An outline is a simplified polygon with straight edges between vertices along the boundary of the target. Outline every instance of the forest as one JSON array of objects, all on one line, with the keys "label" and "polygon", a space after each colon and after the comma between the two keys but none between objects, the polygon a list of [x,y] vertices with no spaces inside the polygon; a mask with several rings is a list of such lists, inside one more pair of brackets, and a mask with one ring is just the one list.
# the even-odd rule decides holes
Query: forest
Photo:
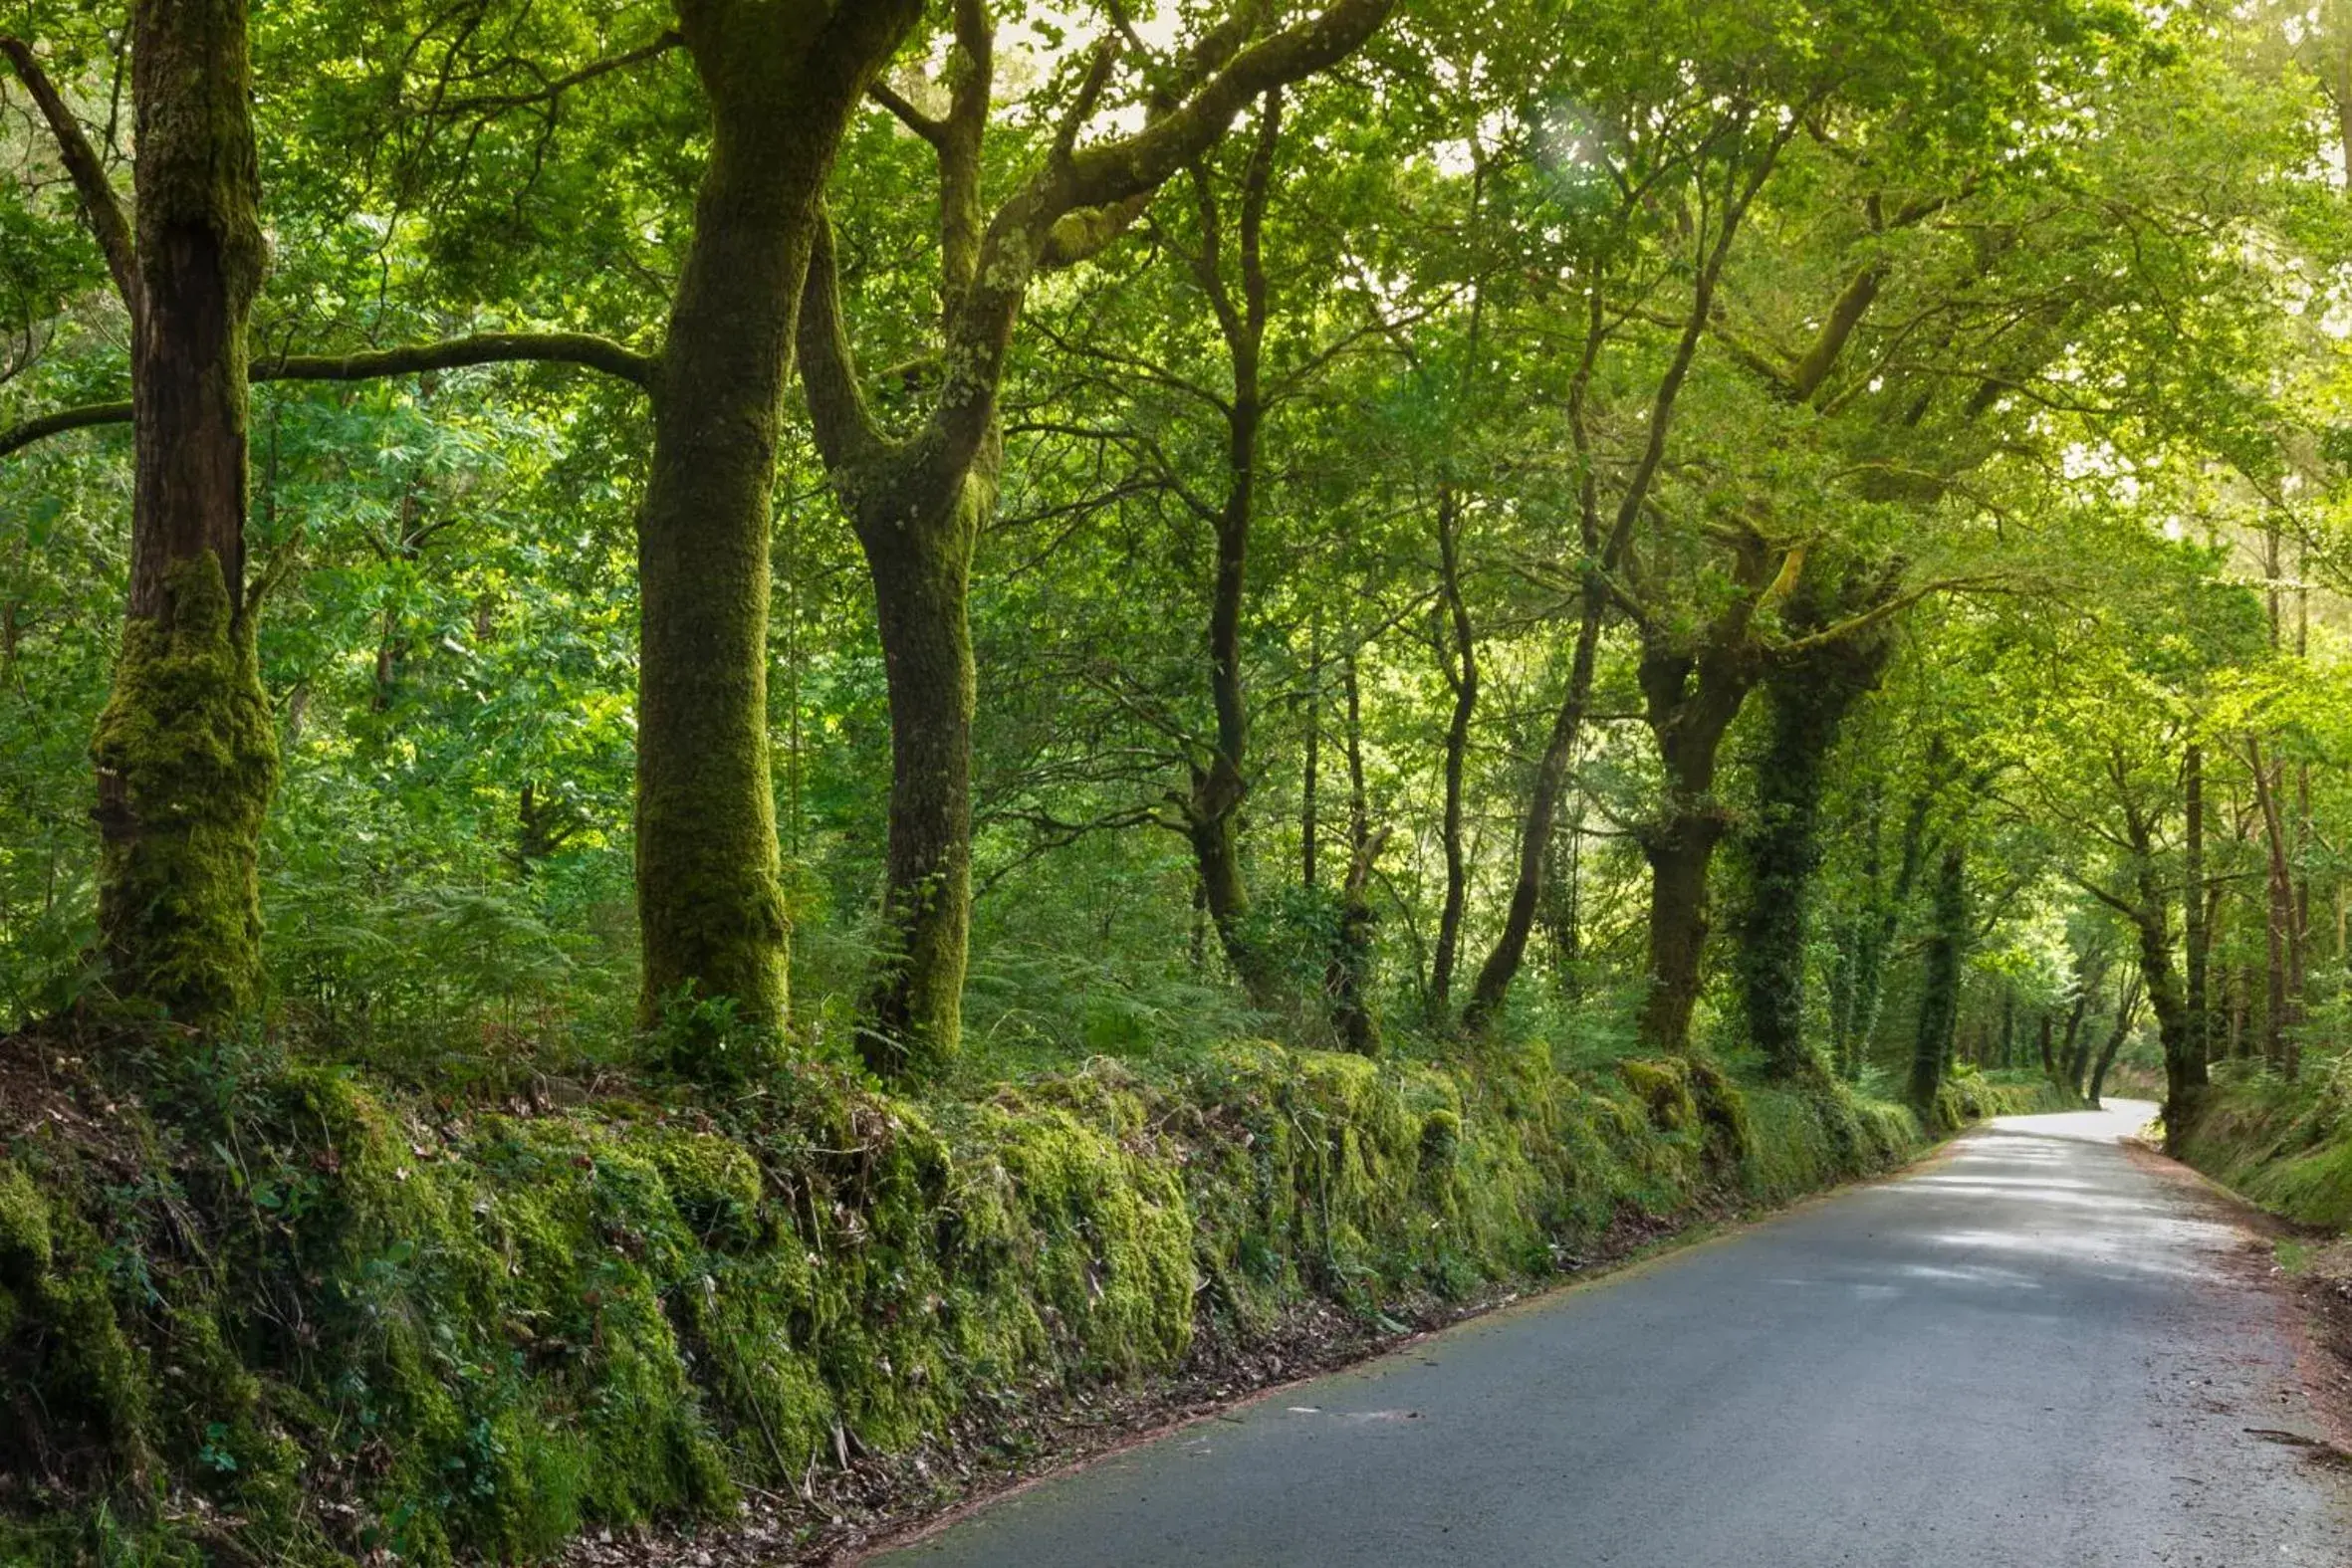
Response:
[{"label": "forest", "polygon": [[2163,1140],[2316,1223],[2352,1224],[2352,5],[2006,0],[0,0],[0,1558],[46,1564],[541,1560],[585,1531],[749,1517],[813,1550],[864,1509],[1026,1460],[1035,1412],[1265,1353],[1321,1309],[1376,1337],[1669,1225],[1879,1169],[1984,1113],[2160,1098]]}]

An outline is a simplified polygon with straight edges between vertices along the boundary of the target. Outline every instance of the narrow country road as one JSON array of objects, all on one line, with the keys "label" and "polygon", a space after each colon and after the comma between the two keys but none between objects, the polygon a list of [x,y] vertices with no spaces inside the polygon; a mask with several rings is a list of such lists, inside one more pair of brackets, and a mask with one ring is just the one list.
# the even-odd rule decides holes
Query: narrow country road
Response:
[{"label": "narrow country road", "polygon": [[2295,1378],[2295,1342],[2260,1249],[2224,1202],[2119,1143],[2153,1108],[2121,1104],[2113,1113],[2006,1119],[1975,1132],[1911,1174],[1821,1201],[1740,1233],[1475,1322],[1016,1494],[879,1559],[895,1568],[1221,1565],[1591,1565],[1612,1568],[2260,1568],[2352,1565],[2345,1478],[2299,1438],[2324,1432]]}]

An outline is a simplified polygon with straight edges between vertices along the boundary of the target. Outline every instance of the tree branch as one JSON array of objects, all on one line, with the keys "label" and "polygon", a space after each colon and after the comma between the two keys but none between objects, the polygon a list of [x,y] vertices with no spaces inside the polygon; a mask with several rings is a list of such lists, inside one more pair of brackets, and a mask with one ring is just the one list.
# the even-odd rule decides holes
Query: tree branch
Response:
[{"label": "tree branch", "polygon": [[[496,363],[567,363],[597,370],[650,391],[657,361],[609,339],[582,333],[508,333],[480,335],[430,343],[334,355],[288,355],[256,359],[249,368],[250,382],[295,381],[348,382]],[[130,402],[108,402],[60,410],[0,431],[0,458],[51,435],[132,419]]]},{"label": "tree branch", "polygon": [[495,112],[542,103],[551,103],[573,88],[655,57],[684,44],[683,34],[674,28],[661,33],[636,48],[594,62],[555,78],[532,92],[488,95],[435,104],[429,112],[446,115]]},{"label": "tree branch", "polygon": [[29,44],[12,36],[0,35],[0,48],[40,110],[58,143],[61,157],[78,193],[86,219],[123,301],[136,321],[140,314],[141,302],[130,226],[102,162],[70,110],[33,55]]},{"label": "tree branch", "polygon": [[888,444],[863,395],[853,353],[839,310],[837,266],[829,214],[821,207],[816,216],[797,335],[798,365],[812,418],[813,432],[827,472],[836,475],[863,463]]},{"label": "tree branch", "polygon": [[941,118],[927,114],[878,78],[868,84],[867,93],[874,102],[887,111],[912,132],[936,148],[940,146],[946,132],[945,122]]},{"label": "tree branch", "polygon": [[51,436],[81,429],[129,422],[132,417],[132,404],[124,401],[84,405],[56,411],[25,422],[0,432],[0,457],[5,457],[24,447]]},{"label": "tree branch", "polygon": [[250,380],[351,381],[506,362],[544,362],[573,364],[598,371],[649,390],[656,376],[657,360],[610,339],[588,334],[562,333],[494,333],[429,343],[360,351],[344,355],[289,355],[255,360]]},{"label": "tree branch", "polygon": [[[1077,149],[1063,159],[1050,159],[999,209],[984,238],[974,279],[951,323],[948,362],[954,367],[933,416],[950,462],[978,449],[993,419],[1002,365],[1027,289],[1058,224],[1071,213],[1143,199],[1214,144],[1243,108],[1269,91],[1323,69],[1350,55],[1384,22],[1395,0],[1332,0],[1322,11],[1239,52],[1203,81],[1196,93],[1129,135]],[[1263,7],[1241,0],[1227,19],[1203,42],[1219,54],[1247,37]]]}]

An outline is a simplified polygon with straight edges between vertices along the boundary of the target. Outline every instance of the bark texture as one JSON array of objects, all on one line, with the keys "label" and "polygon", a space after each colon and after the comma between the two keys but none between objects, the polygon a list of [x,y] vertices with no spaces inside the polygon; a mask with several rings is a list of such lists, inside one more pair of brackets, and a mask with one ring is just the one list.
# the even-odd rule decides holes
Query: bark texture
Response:
[{"label": "bark texture", "polygon": [[1944,1077],[1958,1018],[1960,978],[1972,929],[1967,899],[1965,831],[1956,829],[1940,854],[1933,891],[1933,916],[1926,956],[1926,968],[1908,1083],[1910,1101],[1925,1116],[1934,1105]]},{"label": "bark texture", "polygon": [[267,259],[258,214],[258,184],[244,0],[145,0],[132,13],[132,85],[137,136],[134,256],[129,275],[135,443],[130,595],[121,652],[92,747],[99,774],[100,933],[116,989],[198,1024],[220,1024],[255,1004],[261,980],[258,841],[278,771],[276,738],[254,660],[252,615],[244,593],[247,481],[246,320]]},{"label": "bark texture", "polygon": [[640,1011],[648,1024],[676,1002],[727,1002],[743,1022],[776,1025],[786,1017],[788,924],[779,871],[766,692],[771,497],[781,403],[823,180],[870,78],[920,13],[916,0],[876,0],[858,5],[680,0],[681,31],[710,103],[712,145],[654,385],[654,450],[639,527],[641,632],[636,818],[636,889],[644,958]]},{"label": "bark texture", "polygon": [[1768,740],[1756,772],[1758,796],[1753,821],[1742,837],[1751,883],[1738,928],[1738,976],[1748,1028],[1772,1075],[1796,1081],[1823,1078],[1823,1064],[1805,1039],[1807,951],[1812,893],[1822,856],[1819,808],[1830,758],[1849,713],[1876,684],[1893,644],[1875,632],[1820,645],[1777,665],[1765,679],[1771,720]]}]

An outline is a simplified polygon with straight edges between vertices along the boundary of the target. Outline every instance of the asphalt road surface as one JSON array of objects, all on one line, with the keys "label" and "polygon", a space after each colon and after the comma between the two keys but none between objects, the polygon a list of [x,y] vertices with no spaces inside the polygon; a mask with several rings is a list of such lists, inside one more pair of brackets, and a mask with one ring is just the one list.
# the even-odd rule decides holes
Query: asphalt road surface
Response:
[{"label": "asphalt road surface", "polygon": [[2113,1113],[2005,1119],[1971,1134],[1930,1164],[1612,1277],[1523,1304],[1011,1495],[880,1560],[892,1568],[1215,1565],[1605,1565],[1610,1568],[2248,1568],[2352,1566],[2346,1475],[2307,1441],[2325,1433],[2297,1382],[2291,1318],[2264,1276],[2268,1256],[2227,1204],[2119,1143],[2152,1109],[2118,1104]]}]

